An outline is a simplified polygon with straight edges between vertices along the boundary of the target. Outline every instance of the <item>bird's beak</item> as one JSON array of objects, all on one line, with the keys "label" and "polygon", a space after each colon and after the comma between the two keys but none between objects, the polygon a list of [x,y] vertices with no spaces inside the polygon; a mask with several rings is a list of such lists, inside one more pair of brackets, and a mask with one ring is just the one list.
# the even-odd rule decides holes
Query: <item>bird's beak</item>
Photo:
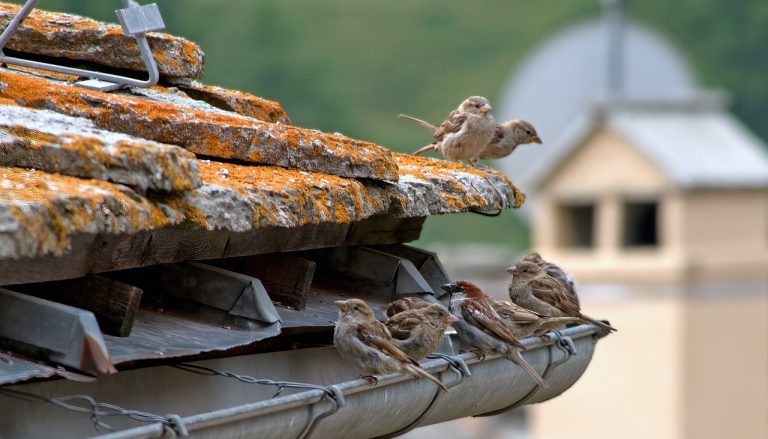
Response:
[{"label": "bird's beak", "polygon": [[483,114],[487,114],[491,112],[492,110],[492,108],[488,105],[483,105],[479,110],[479,112]]},{"label": "bird's beak", "polygon": [[516,266],[511,266],[506,269],[507,272],[512,274],[515,275],[518,273],[518,270]]},{"label": "bird's beak", "polygon": [[441,285],[441,289],[449,293],[454,293],[459,291],[458,286],[452,283],[448,283],[448,284]]},{"label": "bird's beak", "polygon": [[459,319],[453,315],[451,314],[449,314],[447,320],[446,318],[447,323],[451,324],[459,322]]},{"label": "bird's beak", "polygon": [[334,303],[341,311],[345,313],[348,312],[349,307],[348,306],[347,301],[343,300],[338,300],[340,301],[335,301]]},{"label": "bird's beak", "polygon": [[542,144],[542,142],[539,136],[537,135],[532,135],[528,137],[528,139],[529,143],[533,143]]}]

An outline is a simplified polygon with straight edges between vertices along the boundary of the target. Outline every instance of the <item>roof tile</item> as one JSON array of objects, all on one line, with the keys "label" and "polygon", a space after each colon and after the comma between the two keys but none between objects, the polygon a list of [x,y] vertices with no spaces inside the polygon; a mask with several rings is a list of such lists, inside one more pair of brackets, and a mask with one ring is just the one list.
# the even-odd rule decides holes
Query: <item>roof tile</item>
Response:
[{"label": "roof tile", "polygon": [[[124,34],[120,26],[104,23],[80,16],[34,9],[7,44],[8,49],[26,53],[91,62],[112,67],[141,71],[146,71],[134,38]],[[148,39],[162,76],[182,78],[198,78],[202,76],[204,65],[204,54],[199,46],[185,39],[162,33],[148,33]],[[0,2],[0,29],[5,29],[12,18],[18,14],[21,5]]]}]

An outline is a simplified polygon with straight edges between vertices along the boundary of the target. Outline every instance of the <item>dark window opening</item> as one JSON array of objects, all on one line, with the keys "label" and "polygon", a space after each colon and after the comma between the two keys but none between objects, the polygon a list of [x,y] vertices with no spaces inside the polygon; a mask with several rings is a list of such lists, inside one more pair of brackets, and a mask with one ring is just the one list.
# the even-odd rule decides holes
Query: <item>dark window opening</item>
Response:
[{"label": "dark window opening", "polygon": [[654,201],[647,202],[626,202],[624,206],[623,247],[651,246],[658,246],[658,203]]},{"label": "dark window opening", "polygon": [[562,247],[590,248],[594,247],[594,226],[595,208],[594,204],[561,205],[558,212],[559,224],[559,242]]}]

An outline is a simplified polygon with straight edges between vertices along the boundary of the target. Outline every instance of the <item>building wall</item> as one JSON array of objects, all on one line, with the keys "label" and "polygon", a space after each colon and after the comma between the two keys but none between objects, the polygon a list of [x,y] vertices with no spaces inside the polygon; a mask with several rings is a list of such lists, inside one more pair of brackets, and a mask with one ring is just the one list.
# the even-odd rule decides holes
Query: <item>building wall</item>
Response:
[{"label": "building wall", "polygon": [[[685,269],[681,246],[683,242],[678,221],[681,213],[680,194],[670,186],[669,180],[620,135],[608,129],[598,129],[546,182],[538,191],[533,221],[533,237],[534,247],[548,257],[567,266],[583,281],[612,281],[629,279],[633,282],[668,282],[681,280]],[[622,203],[626,200],[639,200],[659,199],[659,217],[660,245],[656,248],[628,249],[621,248]],[[591,249],[563,248],[559,243],[558,205],[570,201],[595,200],[595,247]]]},{"label": "building wall", "polygon": [[[768,438],[768,420],[765,413],[768,408],[768,296],[768,283],[764,281],[750,285],[722,285],[722,294],[713,296],[711,291],[701,291],[695,286],[690,287],[694,298],[685,301],[684,313],[686,342],[680,344],[685,364],[681,371],[684,416],[682,420],[685,438],[709,439],[730,438],[751,439]],[[708,297],[694,297],[703,293]]]},{"label": "building wall", "polygon": [[683,396],[680,390],[684,383],[681,371],[684,367],[683,344],[685,340],[681,318],[684,312],[680,302],[667,296],[657,297],[633,294],[627,299],[627,292],[620,286],[611,295],[602,290],[601,298],[590,298],[590,294],[582,294],[583,309],[591,316],[609,319],[620,331],[600,341],[589,368],[574,386],[556,399],[530,407],[530,438],[535,439],[580,439],[609,438],[636,439],[678,439],[683,429]]},{"label": "building wall", "polygon": [[[534,214],[533,245],[544,257],[557,262],[574,274],[579,281],[584,313],[608,319],[620,330],[602,341],[586,374],[569,392],[554,400],[531,409],[532,439],[613,437],[630,438],[768,438],[768,209],[768,190],[731,189],[680,190],[672,187],[668,179],[618,134],[600,128],[540,187]],[[659,200],[658,222],[660,239],[658,248],[625,248],[621,247],[622,202],[628,198],[657,196]],[[558,205],[564,200],[582,200],[596,200],[594,249],[564,249],[558,242]],[[552,419],[579,419],[579,424],[556,422]]]}]

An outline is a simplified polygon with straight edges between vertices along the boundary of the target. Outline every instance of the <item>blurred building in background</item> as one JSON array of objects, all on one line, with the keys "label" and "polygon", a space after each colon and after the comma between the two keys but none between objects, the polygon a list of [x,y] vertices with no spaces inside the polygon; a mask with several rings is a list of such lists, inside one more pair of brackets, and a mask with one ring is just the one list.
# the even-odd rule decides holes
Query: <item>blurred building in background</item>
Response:
[{"label": "blurred building in background", "polygon": [[[572,124],[565,139],[551,149],[532,175],[530,190],[538,199],[531,219],[534,248],[571,271],[580,282],[579,289],[585,313],[609,318],[620,333],[606,341],[583,380],[559,400],[531,408],[530,427],[533,438],[583,437],[662,438],[768,438],[765,412],[768,383],[768,161],[763,143],[723,109],[721,99],[706,96],[695,99],[612,103],[601,106]],[[582,418],[579,428],[550,420]]]}]

